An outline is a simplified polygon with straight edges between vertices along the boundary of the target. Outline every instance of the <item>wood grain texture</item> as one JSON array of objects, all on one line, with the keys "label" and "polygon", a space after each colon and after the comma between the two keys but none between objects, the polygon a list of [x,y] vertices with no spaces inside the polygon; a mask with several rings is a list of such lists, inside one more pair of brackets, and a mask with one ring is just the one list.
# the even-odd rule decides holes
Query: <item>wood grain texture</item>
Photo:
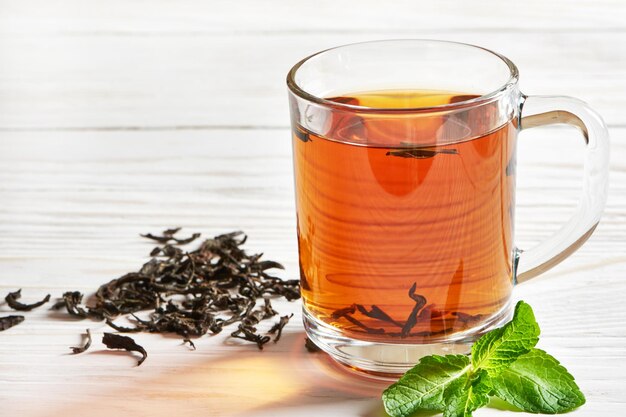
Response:
[{"label": "wood grain texture", "polygon": [[528,0],[522,5],[513,5],[496,0],[465,3],[453,0],[444,0],[436,2],[418,2],[411,0],[397,0],[391,4],[373,1],[347,1],[321,0],[314,2],[298,0],[287,3],[276,0],[261,2],[253,0],[238,0],[235,4],[228,0],[213,0],[209,6],[204,0],[184,0],[174,4],[167,0],[112,0],[105,3],[97,0],[1,0],[0,5],[3,12],[0,16],[0,30],[18,34],[51,33],[74,35],[112,33],[150,35],[156,33],[164,33],[176,36],[182,33],[206,34],[227,33],[311,33],[316,36],[321,33],[366,32],[371,35],[387,31],[391,28],[411,34],[417,31],[434,29],[452,32],[467,29],[499,33],[518,30],[551,32],[556,31],[624,31],[623,13],[625,5],[621,0],[580,0],[575,3],[565,0]]},{"label": "wood grain texture", "polygon": [[[288,126],[285,76],[291,65],[311,53],[336,45],[373,39],[369,33],[328,34],[324,32],[312,37],[309,33],[243,34],[218,34],[209,36],[156,34],[148,37],[105,33],[99,36],[64,36],[53,34],[0,37],[0,56],[4,57],[0,71],[0,126],[2,130],[56,129],[65,130],[99,129],[103,130],[172,129],[193,130],[226,127],[271,128]],[[427,37],[462,41],[489,47],[511,58],[521,69],[521,89],[527,94],[564,94],[580,97],[599,110],[611,126],[622,123],[622,109],[626,107],[624,70],[626,66],[626,33],[579,33],[505,32],[497,34],[468,31],[451,34],[435,30],[407,35],[391,29],[379,38]]]},{"label": "wood grain texture", "polygon": [[[290,142],[284,76],[290,65],[310,52],[338,44],[375,38],[430,37],[459,40],[491,47],[514,59],[522,73],[521,85],[526,94],[566,94],[580,97],[600,111],[611,126],[612,148],[610,195],[604,217],[595,234],[577,253],[547,274],[517,288],[514,296],[532,304],[542,328],[541,347],[554,354],[576,377],[589,402],[573,416],[622,415],[626,410],[626,338],[624,294],[626,290],[626,66],[626,3],[619,1],[530,1],[515,9],[502,2],[394,2],[394,7],[375,1],[314,2],[140,1],[0,0],[0,295],[21,287],[27,301],[73,289],[91,293],[103,282],[139,267],[152,247],[137,235],[177,225],[207,236],[242,228],[251,236],[247,247],[286,264],[285,278],[298,276]],[[190,351],[179,338],[140,334],[135,337],[150,355],[139,369],[131,354],[106,352],[101,342],[102,323],[73,320],[43,308],[29,313],[23,324],[0,334],[0,415],[53,417],[69,415],[204,416],[308,416],[331,415],[383,417],[380,394],[385,384],[349,374],[321,355],[305,352],[298,303],[283,302],[277,308],[295,314],[281,342],[261,352],[220,335],[197,340],[198,351]],[[518,168],[517,240],[520,247],[529,247],[555,231],[575,206],[581,186],[583,142],[572,128],[548,128],[522,132],[519,143]],[[94,334],[93,349],[77,357],[68,354],[88,326]],[[475,414],[487,417],[504,415],[497,403]],[[10,310],[0,301],[0,315]]]}]

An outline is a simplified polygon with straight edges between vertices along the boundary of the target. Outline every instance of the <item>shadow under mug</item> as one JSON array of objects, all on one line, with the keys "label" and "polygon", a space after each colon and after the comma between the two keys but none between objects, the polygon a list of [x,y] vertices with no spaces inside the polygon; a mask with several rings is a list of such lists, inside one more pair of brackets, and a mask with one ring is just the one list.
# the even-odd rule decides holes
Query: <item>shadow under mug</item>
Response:
[{"label": "shadow under mug", "polygon": [[[518,69],[509,59],[483,48],[455,42],[424,40],[394,40],[360,43],[326,50],[303,59],[292,68],[287,77],[291,113],[299,254],[305,330],[311,340],[340,363],[371,373],[394,374],[406,372],[424,355],[467,352],[471,343],[482,334],[510,318],[512,286],[546,271],[570,255],[589,238],[599,221],[607,195],[609,142],[607,130],[599,115],[578,99],[552,96],[525,96],[518,90]],[[556,233],[532,249],[517,249],[513,240],[515,197],[515,147],[519,130],[563,122],[579,128],[586,142],[583,195],[574,216]]]}]

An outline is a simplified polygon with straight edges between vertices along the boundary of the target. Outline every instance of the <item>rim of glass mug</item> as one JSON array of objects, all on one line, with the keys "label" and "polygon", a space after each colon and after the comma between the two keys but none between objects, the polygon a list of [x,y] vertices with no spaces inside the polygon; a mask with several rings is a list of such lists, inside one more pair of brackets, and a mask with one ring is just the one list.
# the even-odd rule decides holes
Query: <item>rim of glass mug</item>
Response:
[{"label": "rim of glass mug", "polygon": [[[439,112],[466,108],[495,101],[517,86],[519,79],[519,71],[516,65],[508,58],[487,48],[467,43],[443,40],[425,39],[391,39],[387,40],[376,40],[346,44],[330,48],[317,52],[302,59],[292,67],[287,76],[287,86],[291,92],[303,99],[323,106],[351,111],[385,113],[385,112],[396,113]],[[497,58],[508,67],[509,73],[508,79],[497,88],[473,98],[453,103],[431,106],[394,108],[384,107],[363,106],[337,102],[309,92],[299,85],[296,77],[299,70],[310,61],[327,53],[360,46],[391,44],[399,44],[401,43],[430,43],[467,48],[473,50],[480,51]]]}]

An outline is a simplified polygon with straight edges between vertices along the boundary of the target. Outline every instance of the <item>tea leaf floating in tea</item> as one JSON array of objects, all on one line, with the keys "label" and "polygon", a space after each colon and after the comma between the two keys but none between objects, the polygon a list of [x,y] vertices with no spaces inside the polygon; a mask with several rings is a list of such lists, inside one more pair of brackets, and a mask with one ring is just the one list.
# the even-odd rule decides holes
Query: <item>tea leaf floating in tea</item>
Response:
[{"label": "tea leaf floating in tea", "polygon": [[461,312],[451,312],[452,315],[457,317],[459,321],[466,323],[470,323],[475,321],[479,321],[483,319],[485,315],[479,314],[473,315]]},{"label": "tea leaf floating in tea", "polygon": [[408,336],[413,328],[417,323],[418,319],[418,315],[420,311],[426,304],[426,298],[423,296],[415,293],[417,285],[417,283],[414,283],[409,290],[409,297],[415,301],[415,305],[412,310],[409,316],[402,329],[401,333],[401,337],[404,338]]},{"label": "tea leaf floating in tea", "polygon": [[138,360],[137,366],[139,366],[144,362],[148,355],[146,351],[143,347],[139,345],[131,338],[127,336],[123,336],[111,333],[104,332],[102,342],[110,349],[123,349],[130,352],[134,351],[139,352],[142,356],[142,358]]},{"label": "tea leaf floating in tea", "polygon": [[21,289],[14,292],[10,292],[5,298],[6,303],[7,302],[8,306],[14,310],[21,311],[29,311],[42,305],[46,303],[50,300],[50,294],[46,295],[41,301],[30,304],[24,304],[16,300],[21,299]]},{"label": "tea leaf floating in tea", "polygon": [[359,320],[350,315],[345,315],[344,318],[350,322],[361,328],[370,334],[382,334],[386,331],[382,328],[377,328],[371,327]]},{"label": "tea leaf floating in tea", "polygon": [[366,332],[372,334],[380,334],[385,333],[385,330],[381,328],[374,328],[367,325],[361,321],[352,316],[357,310],[357,304],[351,304],[353,305],[340,309],[339,309],[332,313],[331,317],[334,319],[344,318],[346,320],[362,329]]},{"label": "tea leaf floating in tea", "polygon": [[393,324],[401,328],[405,326],[403,324],[395,320],[382,310],[376,305],[372,305],[369,311],[362,305],[358,304],[356,306],[359,311],[364,315],[368,317],[388,322]]},{"label": "tea leaf floating in tea", "polygon": [[458,151],[455,149],[439,149],[427,147],[421,147],[423,148],[395,149],[387,152],[386,155],[389,156],[395,156],[405,158],[411,158],[422,159],[431,158],[439,154],[453,154],[458,155]]},{"label": "tea leaf floating in tea", "polygon": [[84,345],[76,347],[70,347],[70,348],[74,354],[79,354],[84,352],[90,348],[92,341],[92,337],[89,329],[86,329],[86,339],[87,339]]},{"label": "tea leaf floating in tea", "polygon": [[[392,338],[421,337],[429,337],[451,333],[454,329],[450,326],[446,326],[446,322],[461,322],[465,328],[481,320],[486,316],[479,314],[473,315],[456,311],[442,311],[435,308],[434,304],[427,305],[427,299],[422,295],[416,293],[417,283],[414,283],[408,291],[408,297],[415,302],[406,321],[399,321],[395,319],[376,305],[371,305],[369,309],[362,304],[355,304],[336,310],[331,314],[331,318],[335,320],[344,319],[370,334],[383,334]],[[399,333],[369,326],[354,316],[357,312],[368,318],[378,320],[383,323],[389,323],[401,329]],[[430,322],[436,319],[444,326],[438,330],[431,329],[422,331],[412,332],[417,324]]]},{"label": "tea leaf floating in tea", "polygon": [[0,317],[0,331],[3,331],[8,329],[19,324],[25,320],[24,316],[18,315],[10,315],[8,316]]},{"label": "tea leaf floating in tea", "polygon": [[356,304],[351,304],[353,305],[340,309],[339,309],[333,312],[331,316],[333,319],[337,319],[348,315],[353,314],[356,312]]},{"label": "tea leaf floating in tea", "polygon": [[293,131],[296,137],[303,142],[312,142],[312,139],[311,139],[309,134],[305,132],[298,128],[297,128],[293,130]]}]

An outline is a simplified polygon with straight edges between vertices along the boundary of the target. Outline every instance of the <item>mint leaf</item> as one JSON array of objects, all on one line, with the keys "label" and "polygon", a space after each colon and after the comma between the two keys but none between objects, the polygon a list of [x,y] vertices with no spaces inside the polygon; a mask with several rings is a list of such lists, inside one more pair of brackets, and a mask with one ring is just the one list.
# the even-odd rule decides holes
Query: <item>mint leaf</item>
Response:
[{"label": "mint leaf", "polygon": [[504,326],[484,334],[472,347],[472,364],[474,369],[483,369],[487,371],[490,376],[494,376],[507,366],[512,363],[520,356],[526,353],[537,344],[540,331],[539,327],[536,321],[531,307],[523,301],[519,301],[516,306],[513,319]]},{"label": "mint leaf", "polygon": [[491,385],[486,371],[480,371],[477,377],[475,374],[473,377],[468,373],[451,383],[444,393],[445,401],[445,406],[443,413],[443,417],[472,417],[473,411],[484,406],[488,403],[491,390]]},{"label": "mint leaf", "polygon": [[506,369],[501,372],[493,381],[495,394],[500,398],[527,412],[552,414],[566,412],[585,404],[585,398],[575,382],[573,377],[554,357],[539,349],[532,349],[529,353],[522,355]]},{"label": "mint leaf", "polygon": [[410,370],[396,383],[387,388],[383,393],[383,401],[386,412],[393,417],[405,417],[419,409],[424,409],[440,411],[444,409],[444,391],[454,382],[465,375],[470,370],[470,361],[468,357],[463,355],[452,355],[440,356],[434,355],[422,358],[418,364]]},{"label": "mint leaf", "polygon": [[554,358],[543,351],[535,348],[540,330],[530,306],[521,301],[515,307],[513,319],[502,327],[486,333],[473,345],[471,360],[465,355],[430,356],[425,357],[399,380],[384,391],[383,400],[386,412],[394,417],[407,417],[417,410],[428,410],[443,411],[443,417],[471,417],[473,412],[487,404],[490,396],[495,395],[527,412],[552,414],[569,411],[585,403],[584,396],[566,369]]}]

